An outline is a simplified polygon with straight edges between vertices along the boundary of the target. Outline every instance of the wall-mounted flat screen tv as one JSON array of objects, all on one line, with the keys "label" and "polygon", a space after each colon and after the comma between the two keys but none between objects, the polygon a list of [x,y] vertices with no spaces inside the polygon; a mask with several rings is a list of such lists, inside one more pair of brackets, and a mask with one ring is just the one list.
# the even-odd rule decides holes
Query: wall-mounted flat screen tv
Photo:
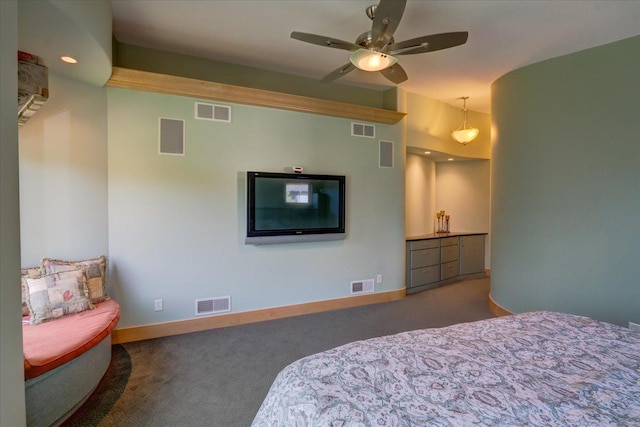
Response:
[{"label": "wall-mounted flat screen tv", "polygon": [[254,244],[280,243],[345,239],[345,177],[334,175],[316,175],[312,174],[256,172],[249,171],[247,175],[246,191],[247,221],[247,230],[245,243]]}]

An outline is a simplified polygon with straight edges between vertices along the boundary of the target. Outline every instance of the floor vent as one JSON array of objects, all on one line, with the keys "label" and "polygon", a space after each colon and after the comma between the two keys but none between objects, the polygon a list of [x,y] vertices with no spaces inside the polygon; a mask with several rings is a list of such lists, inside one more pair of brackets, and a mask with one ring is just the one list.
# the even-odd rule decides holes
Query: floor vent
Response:
[{"label": "floor vent", "polygon": [[231,122],[231,108],[230,106],[211,104],[207,103],[195,102],[195,119],[227,122]]},{"label": "floor vent", "polygon": [[195,301],[196,305],[196,315],[200,315],[215,314],[227,312],[231,311],[231,305],[230,296],[225,296],[225,297],[198,299]]},{"label": "floor vent", "polygon": [[367,279],[365,280],[355,281],[351,282],[351,294],[374,293],[374,279]]},{"label": "floor vent", "polygon": [[359,123],[351,122],[351,135],[354,136],[371,138],[375,138],[375,127],[374,125]]}]

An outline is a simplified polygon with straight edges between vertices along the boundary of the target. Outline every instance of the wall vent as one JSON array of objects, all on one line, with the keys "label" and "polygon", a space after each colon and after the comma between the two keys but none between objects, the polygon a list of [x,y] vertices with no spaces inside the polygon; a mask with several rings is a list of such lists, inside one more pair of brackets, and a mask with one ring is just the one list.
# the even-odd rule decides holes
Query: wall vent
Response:
[{"label": "wall vent", "polygon": [[159,154],[185,156],[185,123],[183,119],[159,118]]},{"label": "wall vent", "polygon": [[229,106],[205,103],[200,102],[195,102],[195,119],[227,122],[231,122],[231,107]]},{"label": "wall vent", "polygon": [[367,280],[351,281],[351,294],[373,293],[375,288],[373,279],[365,279]]},{"label": "wall vent", "polygon": [[394,143],[391,141],[385,141],[379,140],[379,168],[393,168],[394,159],[393,154],[393,149]]},{"label": "wall vent", "polygon": [[195,300],[196,315],[219,314],[217,313],[231,312],[231,305],[230,296],[226,296],[223,297],[200,299]]},{"label": "wall vent", "polygon": [[353,122],[351,124],[351,135],[354,136],[371,138],[375,138],[375,126],[373,125]]}]

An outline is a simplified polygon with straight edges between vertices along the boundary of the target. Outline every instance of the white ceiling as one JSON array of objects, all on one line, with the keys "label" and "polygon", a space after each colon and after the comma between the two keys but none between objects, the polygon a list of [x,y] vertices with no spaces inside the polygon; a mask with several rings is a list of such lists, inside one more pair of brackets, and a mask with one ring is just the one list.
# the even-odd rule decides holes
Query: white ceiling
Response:
[{"label": "white ceiling", "polygon": [[[461,107],[460,96],[469,96],[468,107],[475,111],[490,112],[490,87],[493,81],[510,71],[535,62],[619,40],[640,34],[640,0],[594,0],[453,0],[447,1],[409,0],[402,20],[395,34],[396,42],[431,34],[456,31],[469,31],[469,39],[465,45],[441,51],[398,57],[410,79],[400,85],[406,90]],[[376,0],[134,0],[111,0],[113,11],[113,34],[120,42],[318,79],[348,62],[349,52],[314,45],[291,39],[289,35],[293,30],[328,36],[352,42],[362,33],[370,29],[371,23],[364,10]],[[379,74],[356,70],[335,82],[385,90],[393,85]]]}]

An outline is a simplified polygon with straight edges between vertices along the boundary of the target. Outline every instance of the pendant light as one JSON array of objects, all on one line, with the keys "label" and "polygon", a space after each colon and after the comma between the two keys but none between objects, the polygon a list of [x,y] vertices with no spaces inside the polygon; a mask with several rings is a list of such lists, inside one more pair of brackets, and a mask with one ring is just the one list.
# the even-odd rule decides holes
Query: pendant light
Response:
[{"label": "pendant light", "polygon": [[466,100],[470,97],[460,97],[463,101],[463,120],[461,125],[455,130],[451,134],[453,139],[462,145],[466,145],[474,140],[477,136],[479,132],[479,128],[468,127],[467,123],[468,115],[468,110],[466,106]]}]

